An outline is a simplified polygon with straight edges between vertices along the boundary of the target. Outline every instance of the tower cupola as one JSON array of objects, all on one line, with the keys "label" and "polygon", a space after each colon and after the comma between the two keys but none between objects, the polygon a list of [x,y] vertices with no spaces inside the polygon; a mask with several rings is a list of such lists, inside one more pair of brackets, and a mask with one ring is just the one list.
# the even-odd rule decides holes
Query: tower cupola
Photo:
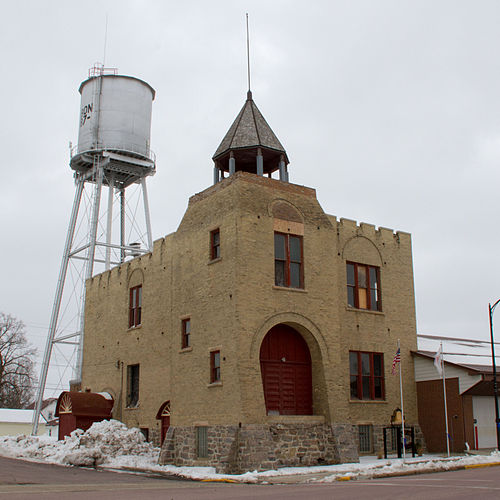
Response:
[{"label": "tower cupola", "polygon": [[288,175],[287,166],[289,162],[286,151],[257,107],[252,97],[250,89],[247,93],[247,100],[223,139],[213,156],[214,166],[214,184],[218,182],[225,177],[225,172],[231,175],[238,171],[244,171],[260,175],[266,174],[270,177],[273,172],[279,171],[279,179],[288,183]]}]

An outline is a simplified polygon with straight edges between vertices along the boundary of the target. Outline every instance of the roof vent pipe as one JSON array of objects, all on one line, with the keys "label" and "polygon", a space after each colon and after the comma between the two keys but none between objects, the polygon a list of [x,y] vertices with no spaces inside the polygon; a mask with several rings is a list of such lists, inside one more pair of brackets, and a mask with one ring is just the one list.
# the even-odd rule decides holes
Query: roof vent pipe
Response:
[{"label": "roof vent pipe", "polygon": [[129,255],[133,257],[137,257],[141,255],[141,252],[139,251],[141,247],[141,243],[139,242],[134,242],[129,245],[134,250],[131,250]]}]

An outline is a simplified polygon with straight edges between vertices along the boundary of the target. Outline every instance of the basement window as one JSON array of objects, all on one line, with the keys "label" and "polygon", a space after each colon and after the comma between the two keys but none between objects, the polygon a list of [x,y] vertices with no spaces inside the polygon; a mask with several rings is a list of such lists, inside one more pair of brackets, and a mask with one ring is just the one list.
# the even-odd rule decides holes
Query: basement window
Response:
[{"label": "basement window", "polygon": [[208,428],[205,426],[201,427],[196,427],[196,452],[197,458],[208,458]]},{"label": "basement window", "polygon": [[373,450],[372,427],[371,425],[358,425],[359,441],[359,453],[371,453]]},{"label": "basement window", "polygon": [[145,427],[140,427],[140,430],[144,437],[146,442],[149,442],[149,428]]}]

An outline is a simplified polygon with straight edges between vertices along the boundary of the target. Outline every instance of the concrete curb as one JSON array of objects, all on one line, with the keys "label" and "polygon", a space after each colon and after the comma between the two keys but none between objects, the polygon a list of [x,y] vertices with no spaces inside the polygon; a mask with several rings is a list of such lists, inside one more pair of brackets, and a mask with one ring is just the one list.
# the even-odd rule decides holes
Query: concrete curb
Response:
[{"label": "concrete curb", "polygon": [[[451,471],[496,466],[500,466],[500,462],[489,462],[489,463],[462,465],[438,466],[434,463],[432,467],[426,468],[404,470],[389,472],[379,472],[373,471],[372,473],[338,476],[333,480],[341,482],[361,480],[386,478],[426,474]],[[313,473],[301,475],[289,476],[273,476],[262,478],[262,481],[258,480],[259,485],[263,482],[270,484],[319,483],[325,478],[336,474],[331,472],[324,472],[322,473]],[[445,464],[450,462],[442,462]]]},{"label": "concrete curb", "polygon": [[241,484],[244,482],[228,478],[194,478],[170,472],[124,466],[120,468],[99,467],[99,466],[95,469],[106,471],[114,471],[141,475],[154,478],[159,478],[169,480],[201,482],[209,482],[232,483]]},{"label": "concrete curb", "polygon": [[370,474],[355,476],[340,477],[335,480],[340,481],[363,479],[375,479],[390,477],[408,476],[442,472],[488,467],[496,466],[500,466],[500,462],[491,462],[489,463],[463,465],[459,465],[447,467],[434,467],[427,469],[422,469],[403,471],[399,471],[377,474]]},{"label": "concrete curb", "polygon": [[[237,484],[291,484],[321,482],[320,476],[326,477],[333,476],[334,472],[311,473],[282,476],[269,476],[260,478],[255,481],[248,481],[225,478],[193,478],[178,474],[168,472],[130,467],[122,467],[118,469],[103,467],[96,467],[96,469],[105,470],[112,470],[136,474],[146,475],[150,477],[160,478],[168,480],[204,482],[213,482]],[[375,471],[365,474],[338,476],[334,480],[340,482],[398,477],[452,471],[487,467],[500,466],[500,462],[488,462],[484,463],[465,465],[451,465],[447,467],[441,467],[434,463],[432,467],[426,468],[379,473]],[[442,462],[445,464],[450,462]]]},{"label": "concrete curb", "polygon": [[483,467],[500,466],[500,462],[490,462],[492,463],[475,464],[465,465],[464,468],[467,469],[479,468]]},{"label": "concrete curb", "polygon": [[203,479],[198,479],[192,478],[179,474],[168,472],[148,469],[125,466],[119,468],[102,466],[95,467],[96,470],[107,471],[121,472],[125,473],[141,475],[154,478],[159,478],[168,480],[187,481],[200,481]]}]

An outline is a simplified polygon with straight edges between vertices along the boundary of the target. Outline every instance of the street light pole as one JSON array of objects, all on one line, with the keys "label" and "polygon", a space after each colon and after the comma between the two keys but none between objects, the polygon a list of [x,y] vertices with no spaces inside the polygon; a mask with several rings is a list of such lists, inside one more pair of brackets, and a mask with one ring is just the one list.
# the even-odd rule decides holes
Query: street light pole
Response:
[{"label": "street light pole", "polygon": [[495,400],[495,416],[497,443],[497,450],[500,450],[500,417],[499,413],[498,392],[498,388],[496,374],[496,366],[494,346],[493,323],[493,313],[496,306],[500,303],[500,299],[493,304],[493,307],[489,302],[489,320],[490,326],[491,348],[492,353],[493,373],[493,384]]}]

